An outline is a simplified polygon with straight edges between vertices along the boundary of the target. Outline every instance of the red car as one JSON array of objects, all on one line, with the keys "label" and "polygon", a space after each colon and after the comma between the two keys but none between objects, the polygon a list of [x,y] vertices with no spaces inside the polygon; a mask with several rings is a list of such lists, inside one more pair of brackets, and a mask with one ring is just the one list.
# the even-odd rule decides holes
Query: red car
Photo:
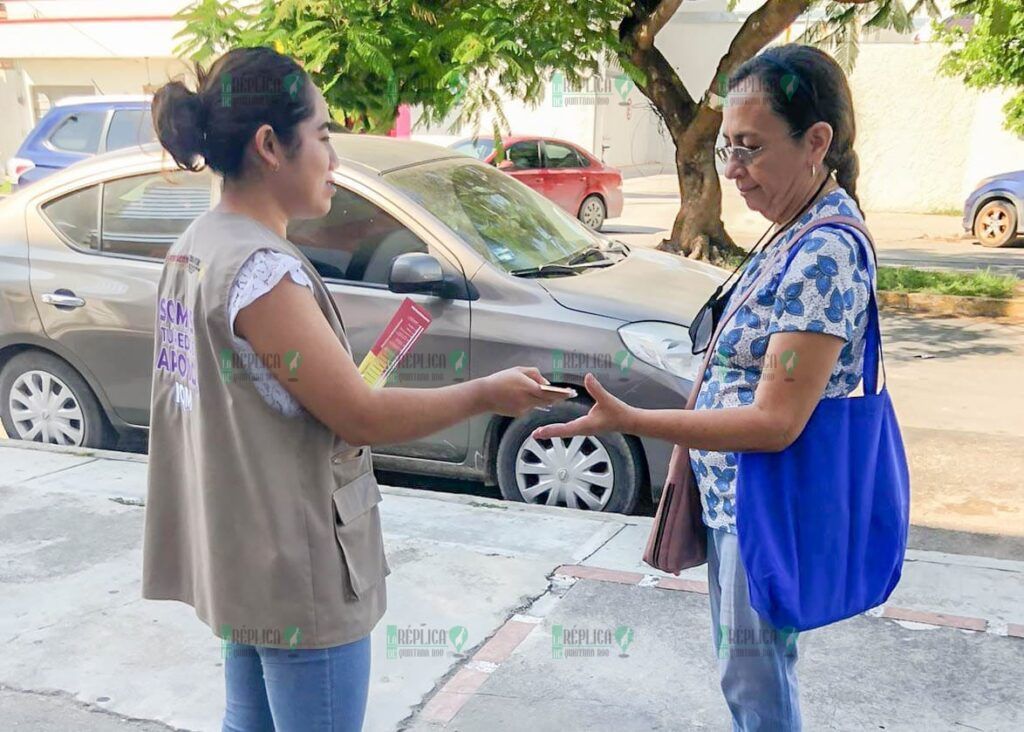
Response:
[{"label": "red car", "polygon": [[[560,139],[525,136],[510,136],[503,139],[506,157],[498,167],[552,201],[593,229],[599,230],[606,219],[621,216],[623,202],[621,171],[605,165],[589,153],[572,143]],[[449,146],[454,149],[494,165],[496,153],[493,138],[478,137],[461,140]]]}]

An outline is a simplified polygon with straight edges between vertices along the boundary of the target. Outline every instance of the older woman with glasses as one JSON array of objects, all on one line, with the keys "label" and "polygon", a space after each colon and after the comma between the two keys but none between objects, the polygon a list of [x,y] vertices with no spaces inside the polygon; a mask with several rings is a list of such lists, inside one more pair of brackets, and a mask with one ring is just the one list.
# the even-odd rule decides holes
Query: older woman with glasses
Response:
[{"label": "older woman with glasses", "polygon": [[[591,374],[585,384],[595,403],[587,415],[569,423],[538,428],[535,439],[618,431],[661,438],[689,448],[690,462],[701,497],[703,520],[707,528],[710,605],[722,688],[737,730],[797,730],[801,726],[796,673],[796,636],[770,624],[752,608],[736,532],[737,452],[779,452],[795,442],[821,399],[847,396],[861,383],[868,311],[876,265],[850,229],[827,224],[794,241],[796,231],[822,218],[840,215],[863,221],[856,193],[858,162],[854,151],[855,125],[850,91],[842,70],[828,55],[809,46],[785,45],[769,49],[737,69],[730,80],[723,122],[724,146],[716,151],[748,207],[773,222],[768,243],[761,250],[755,245],[737,282],[707,304],[690,328],[695,353],[707,348],[713,332],[721,328],[715,349],[700,379],[694,410],[634,408],[608,394]],[[746,300],[723,324],[717,322],[731,301],[736,306],[744,296]]]}]

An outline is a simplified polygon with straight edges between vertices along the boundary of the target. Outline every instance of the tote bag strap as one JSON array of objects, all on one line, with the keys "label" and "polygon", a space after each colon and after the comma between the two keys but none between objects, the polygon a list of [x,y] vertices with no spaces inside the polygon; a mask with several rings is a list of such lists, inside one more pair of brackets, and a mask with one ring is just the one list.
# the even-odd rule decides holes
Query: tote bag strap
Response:
[{"label": "tote bag strap", "polygon": [[[885,371],[880,329],[879,315],[874,285],[868,281],[869,299],[867,315],[868,319],[865,334],[865,345],[863,370],[864,390],[865,395],[874,395],[878,393],[878,371],[881,366],[884,390],[887,381]],[[856,242],[858,247],[864,252],[866,262],[869,252],[877,270],[877,260],[873,237],[861,221],[851,217],[836,216],[819,220],[818,224],[828,224],[848,230]],[[800,246],[795,245],[790,248],[784,271],[788,268]],[[858,233],[867,241],[867,247],[861,238]]]},{"label": "tote bag strap", "polygon": [[719,338],[726,324],[745,303],[767,277],[778,258],[789,254],[806,235],[813,230],[825,225],[846,223],[860,226],[859,222],[855,218],[844,216],[830,216],[812,221],[797,230],[787,243],[778,250],[772,256],[763,266],[758,276],[741,294],[739,300],[735,303],[729,302],[730,307],[719,321],[719,325],[709,342],[701,372],[705,370]]},{"label": "tote bag strap", "polygon": [[[829,225],[848,226],[864,234],[874,247],[870,234],[858,219],[848,216],[836,215],[813,220],[797,230],[785,245],[778,250],[763,266],[757,278],[744,290],[736,303],[729,302],[730,306],[721,319],[711,338],[689,396],[686,409],[693,408],[707,368],[714,353],[719,339],[727,323],[766,279],[774,264],[782,255],[787,257],[786,268],[799,248],[798,244],[808,233],[820,227]],[[874,292],[869,283],[871,294],[869,318],[874,317],[874,330],[869,319],[868,328],[876,345],[872,351],[871,368],[869,373],[868,349],[873,344],[867,340],[865,356],[865,393],[870,383],[873,394],[876,385],[877,361],[880,350],[880,336],[878,332],[877,309],[874,299]],[[871,380],[866,376],[871,373]]]}]

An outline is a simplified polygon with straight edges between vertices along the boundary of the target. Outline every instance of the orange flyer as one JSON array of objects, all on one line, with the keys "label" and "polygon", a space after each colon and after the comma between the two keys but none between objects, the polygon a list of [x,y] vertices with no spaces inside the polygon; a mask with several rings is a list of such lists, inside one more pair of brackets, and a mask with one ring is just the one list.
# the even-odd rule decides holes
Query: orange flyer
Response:
[{"label": "orange flyer", "polygon": [[359,366],[359,371],[367,384],[374,388],[382,385],[430,325],[432,319],[429,313],[407,297],[402,303],[389,323]]}]

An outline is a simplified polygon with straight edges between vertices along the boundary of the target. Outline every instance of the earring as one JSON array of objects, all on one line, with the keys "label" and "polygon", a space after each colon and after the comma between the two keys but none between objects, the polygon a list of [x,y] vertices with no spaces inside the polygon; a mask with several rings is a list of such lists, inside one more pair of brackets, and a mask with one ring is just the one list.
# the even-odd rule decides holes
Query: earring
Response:
[{"label": "earring", "polygon": [[273,171],[276,172],[279,170],[279,163],[275,163],[273,167]]},{"label": "earring", "polygon": [[812,163],[811,169],[812,173],[812,178],[816,177],[816,166]]}]

